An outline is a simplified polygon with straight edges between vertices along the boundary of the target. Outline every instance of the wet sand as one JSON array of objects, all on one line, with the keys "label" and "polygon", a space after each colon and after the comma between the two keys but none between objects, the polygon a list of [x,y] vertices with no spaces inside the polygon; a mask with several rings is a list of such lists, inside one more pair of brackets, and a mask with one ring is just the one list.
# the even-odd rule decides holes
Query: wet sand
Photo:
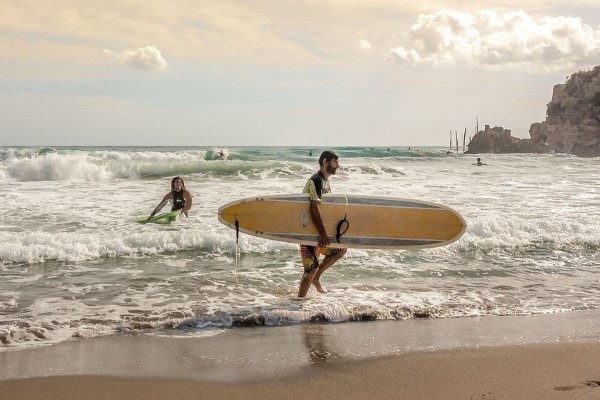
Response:
[{"label": "wet sand", "polygon": [[106,399],[110,398],[151,399],[207,398],[214,399],[286,399],[319,398],[351,400],[375,397],[413,399],[579,399],[600,398],[600,312],[578,312],[576,313],[511,317],[493,317],[333,324],[234,329],[208,337],[127,335],[78,340],[30,350],[4,351],[0,353],[0,364],[4,370],[0,379],[0,399]]}]

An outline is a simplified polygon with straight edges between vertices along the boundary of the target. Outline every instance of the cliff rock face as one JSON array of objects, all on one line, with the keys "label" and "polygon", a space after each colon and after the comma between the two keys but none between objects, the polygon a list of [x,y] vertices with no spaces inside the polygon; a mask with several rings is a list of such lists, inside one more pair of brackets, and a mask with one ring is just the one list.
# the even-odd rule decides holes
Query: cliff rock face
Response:
[{"label": "cliff rock face", "polygon": [[531,139],[520,139],[511,136],[511,131],[498,127],[490,129],[487,125],[485,130],[477,133],[470,142],[467,153],[565,153],[586,157],[595,157],[600,156],[600,66],[596,66],[593,70],[579,72],[571,75],[564,84],[558,84],[554,88],[551,102],[547,106],[547,117],[545,121],[533,123],[529,130]]},{"label": "cliff rock face", "polygon": [[572,154],[580,156],[600,156],[600,66],[596,66],[593,70],[580,72],[572,75],[564,84],[559,84],[554,87],[552,99],[547,108],[547,117],[544,122],[532,124],[529,131],[532,141],[543,146],[549,151]]}]

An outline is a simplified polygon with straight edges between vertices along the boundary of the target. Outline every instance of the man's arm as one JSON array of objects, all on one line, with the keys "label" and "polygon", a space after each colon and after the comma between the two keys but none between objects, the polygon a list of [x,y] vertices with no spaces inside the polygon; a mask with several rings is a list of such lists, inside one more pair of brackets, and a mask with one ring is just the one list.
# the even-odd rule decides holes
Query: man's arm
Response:
[{"label": "man's arm", "polygon": [[329,240],[322,220],[320,206],[320,202],[311,199],[310,204],[310,208],[311,216],[312,220],[316,227],[319,233],[319,239],[318,246],[323,247],[329,245]]}]

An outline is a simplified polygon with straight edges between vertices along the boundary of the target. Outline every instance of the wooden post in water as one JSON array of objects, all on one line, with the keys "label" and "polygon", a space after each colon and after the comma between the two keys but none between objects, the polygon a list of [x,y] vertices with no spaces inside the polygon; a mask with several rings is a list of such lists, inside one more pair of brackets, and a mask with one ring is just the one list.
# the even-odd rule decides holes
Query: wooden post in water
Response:
[{"label": "wooden post in water", "polygon": [[455,129],[456,148],[456,152],[457,154],[459,150],[458,147],[458,139],[457,132]]}]

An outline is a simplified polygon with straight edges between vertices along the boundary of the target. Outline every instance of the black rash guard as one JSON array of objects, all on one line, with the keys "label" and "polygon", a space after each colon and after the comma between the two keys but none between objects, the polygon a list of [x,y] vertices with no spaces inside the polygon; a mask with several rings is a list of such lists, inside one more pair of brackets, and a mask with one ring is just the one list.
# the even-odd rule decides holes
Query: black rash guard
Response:
[{"label": "black rash guard", "polygon": [[171,211],[174,211],[182,209],[186,206],[185,205],[184,191],[182,190],[178,192],[176,191],[172,191],[173,196],[173,200],[172,207]]},{"label": "black rash guard", "polygon": [[308,181],[305,186],[303,193],[309,193],[311,196],[311,200],[320,202],[322,195],[331,192],[329,181],[324,177],[321,171],[317,171]]}]

